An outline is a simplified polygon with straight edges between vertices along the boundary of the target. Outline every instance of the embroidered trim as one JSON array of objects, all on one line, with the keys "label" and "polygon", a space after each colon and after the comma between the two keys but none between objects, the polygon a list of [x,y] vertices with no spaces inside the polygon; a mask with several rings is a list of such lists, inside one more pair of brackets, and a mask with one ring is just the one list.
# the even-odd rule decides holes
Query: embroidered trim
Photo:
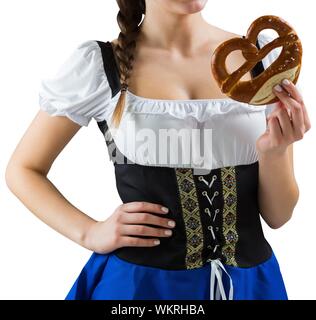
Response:
[{"label": "embroidered trim", "polygon": [[203,233],[198,200],[197,195],[196,188],[193,176],[192,168],[175,168],[176,177],[180,195],[180,200],[181,202],[183,219],[185,224],[186,236],[186,246],[187,250],[185,260],[186,268],[191,269],[199,267],[203,265],[202,257],[203,241]]},{"label": "embroidered trim", "polygon": [[223,225],[222,229],[224,237],[225,243],[222,248],[222,252],[226,259],[226,265],[238,266],[235,258],[236,244],[238,240],[238,234],[236,229],[237,213],[237,201],[236,180],[235,167],[229,167],[221,168],[221,178],[222,184],[224,205],[223,208]]}]

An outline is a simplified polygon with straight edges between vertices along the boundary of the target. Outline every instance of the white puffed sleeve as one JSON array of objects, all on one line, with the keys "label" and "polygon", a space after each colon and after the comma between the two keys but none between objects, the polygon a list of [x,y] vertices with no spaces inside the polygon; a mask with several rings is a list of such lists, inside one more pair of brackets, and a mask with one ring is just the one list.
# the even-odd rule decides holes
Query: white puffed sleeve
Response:
[{"label": "white puffed sleeve", "polygon": [[93,117],[96,121],[102,121],[106,112],[106,108],[111,98],[111,90],[104,70],[102,58],[101,50],[97,42],[93,40],[89,40],[80,44],[61,65],[53,77],[43,79],[40,81],[39,98],[40,108],[48,113],[52,116],[66,116],[73,121],[82,126],[87,126]]},{"label": "white puffed sleeve", "polygon": [[[262,61],[265,69],[269,67],[278,57],[282,49],[281,47],[277,48],[276,48],[269,52],[269,53]],[[269,35],[262,33],[260,33],[258,39],[259,44],[260,48],[261,48],[271,41],[273,41],[274,38]],[[274,104],[270,104],[266,105],[266,111],[265,109],[266,116],[271,112],[272,112],[276,104],[277,103],[272,103]],[[301,89],[299,83],[299,79],[296,85],[296,86],[300,93],[301,93]]]}]

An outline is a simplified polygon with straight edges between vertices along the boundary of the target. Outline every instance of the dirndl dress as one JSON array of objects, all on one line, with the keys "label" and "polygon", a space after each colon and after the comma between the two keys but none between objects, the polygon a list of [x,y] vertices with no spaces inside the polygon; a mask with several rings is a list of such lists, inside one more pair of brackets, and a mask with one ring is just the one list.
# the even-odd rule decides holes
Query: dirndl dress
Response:
[{"label": "dirndl dress", "polygon": [[[170,209],[165,216],[176,221],[172,236],[160,238],[160,245],[153,247],[121,247],[106,254],[92,253],[66,296],[65,300],[174,299],[206,300],[211,299],[252,300],[265,299],[286,300],[287,295],[279,265],[275,255],[263,233],[257,196],[259,163],[255,143],[258,138],[266,129],[266,114],[272,110],[273,105],[255,106],[228,99],[166,100],[140,97],[127,90],[126,103],[119,128],[115,130],[109,121],[120,94],[119,70],[117,66],[112,45],[109,41],[88,40],[80,44],[60,68],[55,77],[42,80],[40,92],[40,107],[52,116],[65,116],[83,126],[87,126],[93,117],[105,139],[106,145],[115,173],[117,190],[123,203],[134,201],[145,201],[160,204]],[[157,151],[156,147],[147,149],[134,137],[149,128],[160,140],[159,131],[173,129],[170,134],[171,148]],[[255,75],[275,58],[271,53],[252,71]],[[196,149],[188,147],[188,138],[193,146],[200,146],[204,141],[204,156],[202,162]],[[176,133],[182,129],[193,134],[180,140]],[[269,38],[261,34],[256,45],[263,46],[268,42]],[[179,150],[190,157],[179,156],[176,161],[172,161]],[[192,133],[197,130],[203,131],[203,138]]]}]

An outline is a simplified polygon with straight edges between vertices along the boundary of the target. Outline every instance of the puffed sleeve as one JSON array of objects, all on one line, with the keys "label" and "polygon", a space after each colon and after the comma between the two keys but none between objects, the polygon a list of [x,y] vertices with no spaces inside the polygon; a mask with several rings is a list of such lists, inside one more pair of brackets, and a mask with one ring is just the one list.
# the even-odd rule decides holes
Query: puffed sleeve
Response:
[{"label": "puffed sleeve", "polygon": [[40,79],[39,100],[40,108],[52,116],[65,116],[82,126],[87,126],[93,117],[96,121],[104,120],[107,106],[111,98],[111,90],[103,66],[101,50],[97,42],[93,40],[88,40],[78,45],[72,53],[62,63],[55,74],[51,78]]},{"label": "puffed sleeve", "polygon": [[[270,51],[268,55],[262,60],[264,68],[268,68],[278,57],[282,49],[281,47],[279,48],[275,48],[274,50]],[[260,48],[261,48],[274,39],[269,35],[262,33],[260,33],[258,39],[259,44]],[[272,103],[274,104],[270,104],[266,105],[266,111],[265,109],[266,116],[271,112],[272,112],[276,104],[277,103]],[[301,93],[301,88],[299,82],[299,77],[297,84],[296,82],[296,86],[300,93]]]}]

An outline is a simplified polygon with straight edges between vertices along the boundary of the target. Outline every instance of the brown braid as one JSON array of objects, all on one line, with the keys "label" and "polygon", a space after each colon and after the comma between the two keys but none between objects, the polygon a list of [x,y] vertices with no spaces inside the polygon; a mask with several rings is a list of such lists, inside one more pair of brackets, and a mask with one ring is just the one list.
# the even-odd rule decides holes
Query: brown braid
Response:
[{"label": "brown braid", "polygon": [[134,54],[136,46],[136,42],[140,29],[139,25],[142,19],[142,14],[145,14],[145,0],[116,0],[119,7],[119,11],[117,15],[117,21],[121,31],[119,33],[117,46],[112,43],[119,69],[121,81],[121,93],[111,119],[116,128],[119,124],[125,107],[126,91],[128,87],[128,81],[130,77],[133,66]]}]

